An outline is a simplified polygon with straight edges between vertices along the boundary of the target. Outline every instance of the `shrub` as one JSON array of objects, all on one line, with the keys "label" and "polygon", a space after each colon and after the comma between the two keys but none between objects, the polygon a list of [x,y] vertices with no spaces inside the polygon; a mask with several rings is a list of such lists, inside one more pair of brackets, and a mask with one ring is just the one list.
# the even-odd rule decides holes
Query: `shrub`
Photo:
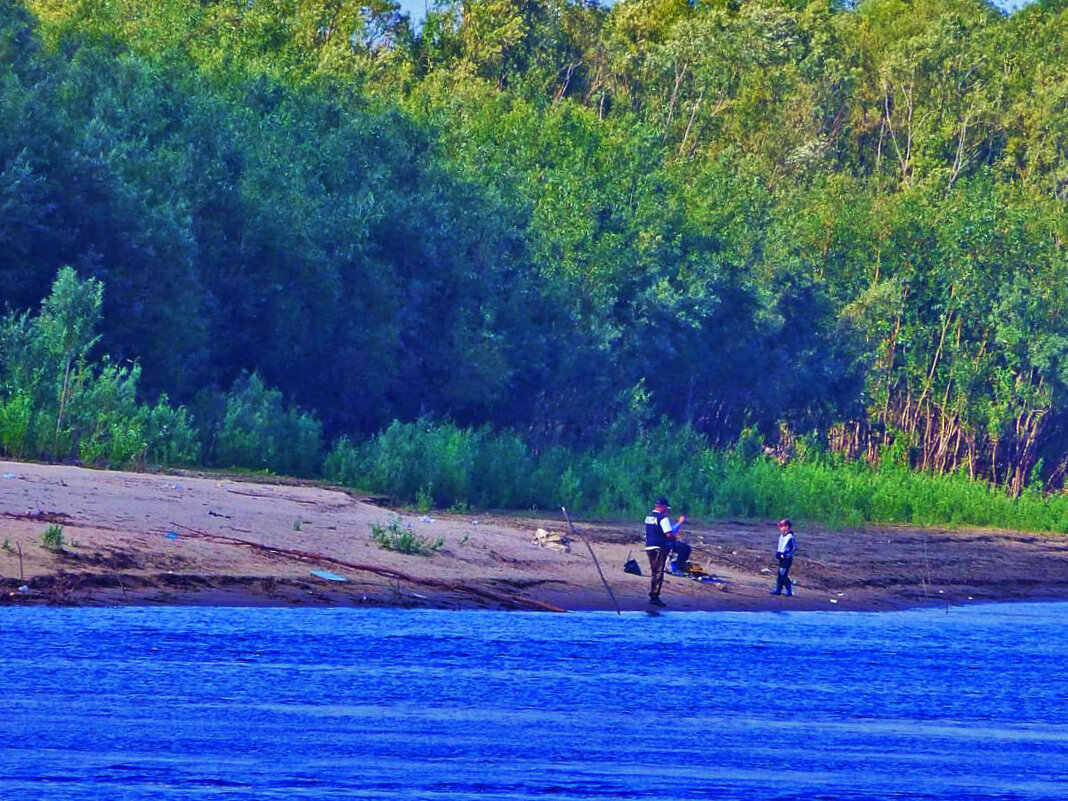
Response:
[{"label": "shrub", "polygon": [[222,420],[218,431],[215,462],[222,466],[242,467],[301,476],[317,475],[322,449],[322,426],[315,417],[294,407],[283,408],[281,391],[268,388],[257,373],[243,375],[236,380],[227,398]]},{"label": "shrub", "polygon": [[384,526],[378,523],[371,523],[372,539],[380,546],[386,549],[408,554],[423,555],[430,555],[444,546],[443,538],[432,541],[415,534],[410,525],[402,525],[400,518],[395,516],[389,520],[388,524]]},{"label": "shrub", "polygon": [[367,468],[363,460],[363,451],[346,437],[340,437],[334,444],[329,454],[325,457],[322,469],[324,477],[342,486],[355,487],[364,485]]},{"label": "shrub", "polygon": [[400,503],[466,509],[471,507],[568,509],[605,515],[639,516],[655,496],[668,493],[682,512],[703,517],[792,517],[821,521],[834,528],[855,528],[870,522],[991,526],[1035,530],[1068,531],[1068,494],[1046,495],[1029,486],[1017,499],[998,488],[961,474],[931,475],[908,468],[906,447],[901,443],[886,448],[875,466],[862,461],[848,462],[824,449],[818,441],[798,440],[797,457],[783,464],[764,454],[758,433],[749,430],[742,443],[725,449],[712,449],[693,428],[666,423],[641,429],[630,443],[615,435],[598,451],[580,451],[550,446],[535,457],[514,432],[494,432],[487,427],[467,430],[423,419],[413,423],[394,422],[386,430],[362,444],[340,439],[326,460],[323,471],[333,480],[386,493]]},{"label": "shrub", "polygon": [[175,408],[170,406],[167,394],[162,394],[155,406],[146,410],[144,436],[146,444],[145,451],[145,460],[151,463],[165,465],[192,465],[200,461],[201,447],[190,415],[187,409],[181,406]]},{"label": "shrub", "polygon": [[528,505],[534,494],[532,490],[534,463],[521,439],[512,432],[494,433],[490,428],[462,429],[451,423],[436,424],[424,418],[412,423],[394,422],[383,431],[366,442],[356,445],[345,439],[339,439],[324,463],[324,475],[347,486],[364,485],[403,503],[415,503],[422,509],[467,506],[510,508]]},{"label": "shrub", "polygon": [[51,551],[59,551],[63,549],[64,544],[64,540],[61,526],[53,524],[46,529],[41,538],[42,546]]},{"label": "shrub", "polygon": [[[95,332],[100,322],[103,285],[92,279],[81,281],[70,267],[61,269],[38,315],[11,315],[0,323],[0,449],[15,458],[65,459],[76,456],[86,463],[123,466],[163,455],[165,464],[175,455],[196,457],[191,426],[183,409],[172,410],[164,396],[154,409],[136,402],[140,371],[138,364],[114,365],[105,353],[97,362],[89,357],[100,339]],[[170,425],[153,425],[158,419],[169,419]]]},{"label": "shrub", "polygon": [[0,396],[0,448],[14,459],[18,460],[29,454],[32,449],[32,431],[33,407],[32,399],[25,391],[17,390],[6,401]]}]

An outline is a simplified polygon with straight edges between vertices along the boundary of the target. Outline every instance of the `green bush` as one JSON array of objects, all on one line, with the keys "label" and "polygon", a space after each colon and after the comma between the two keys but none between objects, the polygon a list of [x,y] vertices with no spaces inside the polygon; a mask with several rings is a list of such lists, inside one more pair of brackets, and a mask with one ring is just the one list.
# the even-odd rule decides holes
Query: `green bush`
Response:
[{"label": "green bush", "polygon": [[155,406],[146,410],[144,436],[146,444],[145,459],[148,463],[164,465],[191,465],[199,462],[201,451],[201,446],[198,440],[191,416],[185,407],[172,407],[166,394],[160,396]]},{"label": "green bush", "polygon": [[436,424],[422,418],[414,423],[394,422],[383,432],[358,445],[344,438],[338,440],[324,462],[323,472],[327,478],[348,486],[363,486],[385,493],[399,502],[444,508],[464,505],[485,508],[515,508],[528,505],[532,496],[530,486],[533,480],[534,462],[522,440],[512,432],[495,434],[489,428],[462,429],[450,423]]},{"label": "green bush", "polygon": [[64,540],[61,526],[53,524],[46,529],[41,538],[42,546],[51,551],[59,551],[63,549],[64,545]]},{"label": "green bush", "polygon": [[192,427],[184,408],[171,408],[164,395],[153,408],[138,403],[139,364],[115,365],[106,354],[96,361],[90,357],[100,338],[94,333],[100,322],[103,285],[92,279],[81,281],[70,267],[61,268],[38,315],[10,315],[0,323],[0,451],[13,458],[64,459],[75,457],[90,465],[128,466],[151,460],[161,463],[196,460],[197,450]]},{"label": "green bush", "polygon": [[385,526],[378,523],[371,523],[372,539],[383,548],[407,554],[422,555],[429,555],[441,549],[445,543],[442,537],[432,541],[415,534],[410,525],[402,525],[400,518],[393,516]]},{"label": "green bush", "polygon": [[17,460],[29,455],[33,450],[32,434],[33,406],[32,398],[24,391],[19,389],[6,399],[0,397],[0,448],[12,458]]},{"label": "green bush", "polygon": [[224,467],[241,467],[291,475],[310,476],[318,474],[322,445],[322,426],[312,414],[302,412],[294,407],[284,408],[280,391],[268,388],[257,373],[243,375],[236,380],[226,399],[225,409],[218,430],[214,462]]},{"label": "green bush", "polygon": [[363,451],[348,438],[343,436],[336,440],[331,450],[324,459],[322,468],[323,476],[329,480],[343,486],[354,487],[362,487],[367,486],[365,476],[368,471],[363,459]]},{"label": "green bush", "polygon": [[702,518],[794,516],[845,529],[876,522],[924,525],[970,525],[1032,530],[1068,531],[1068,494],[1044,495],[1031,486],[1016,499],[1001,489],[962,474],[932,475],[909,469],[900,447],[887,449],[876,465],[845,461],[807,440],[799,457],[782,464],[763,453],[762,442],[753,431],[740,446],[713,450],[692,428],[664,423],[640,431],[635,440],[623,444],[616,438],[597,451],[575,451],[562,447],[547,448],[535,457],[514,432],[494,433],[487,428],[462,430],[455,426],[422,420],[406,424],[397,422],[363,444],[339,439],[324,464],[324,473],[338,483],[381,491],[400,503],[449,508],[537,508],[556,511],[562,505],[576,512],[633,517],[641,515],[655,496],[666,492],[679,510]]}]

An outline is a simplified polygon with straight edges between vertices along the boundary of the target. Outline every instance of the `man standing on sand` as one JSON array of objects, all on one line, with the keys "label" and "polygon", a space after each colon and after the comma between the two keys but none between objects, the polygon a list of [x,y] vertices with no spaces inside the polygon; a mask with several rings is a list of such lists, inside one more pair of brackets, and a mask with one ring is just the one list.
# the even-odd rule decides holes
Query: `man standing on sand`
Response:
[{"label": "man standing on sand", "polygon": [[780,595],[793,596],[792,583],[789,577],[789,572],[796,549],[796,541],[792,528],[792,523],[787,517],[776,523],[780,534],[777,545],[776,556],[778,563],[778,569],[776,587],[770,594],[775,595]]},{"label": "man standing on sand", "polygon": [[654,509],[645,517],[645,550],[648,557],[651,574],[649,600],[650,605],[663,607],[667,605],[660,599],[660,594],[668,555],[678,542],[676,534],[686,518],[680,515],[678,523],[673,526],[668,515],[670,505],[666,497],[662,496],[656,502]]}]

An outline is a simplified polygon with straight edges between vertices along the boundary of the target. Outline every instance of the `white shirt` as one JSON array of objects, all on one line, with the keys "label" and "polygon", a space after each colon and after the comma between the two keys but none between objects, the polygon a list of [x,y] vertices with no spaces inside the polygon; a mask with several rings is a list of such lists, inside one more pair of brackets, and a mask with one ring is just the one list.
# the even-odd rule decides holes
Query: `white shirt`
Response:
[{"label": "white shirt", "polygon": [[786,532],[788,533],[780,534],[778,542],[777,553],[782,554],[786,552],[790,544],[791,540],[793,540],[794,536],[792,532]]},{"label": "white shirt", "polygon": [[[667,535],[671,535],[673,528],[670,518],[666,513],[660,520],[660,529]],[[651,514],[646,517],[644,521],[646,525],[656,525],[656,518],[655,514]]]}]

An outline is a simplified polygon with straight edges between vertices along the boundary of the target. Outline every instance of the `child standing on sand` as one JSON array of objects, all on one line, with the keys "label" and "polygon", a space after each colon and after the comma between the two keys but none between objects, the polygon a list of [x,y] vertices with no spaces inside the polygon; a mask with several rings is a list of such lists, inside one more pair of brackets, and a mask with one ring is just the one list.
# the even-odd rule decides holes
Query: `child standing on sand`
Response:
[{"label": "child standing on sand", "polygon": [[776,556],[778,563],[776,587],[770,594],[778,596],[784,594],[788,596],[793,596],[792,583],[789,577],[789,573],[793,557],[796,551],[796,540],[792,528],[792,523],[787,517],[776,523],[780,534],[777,545]]}]

